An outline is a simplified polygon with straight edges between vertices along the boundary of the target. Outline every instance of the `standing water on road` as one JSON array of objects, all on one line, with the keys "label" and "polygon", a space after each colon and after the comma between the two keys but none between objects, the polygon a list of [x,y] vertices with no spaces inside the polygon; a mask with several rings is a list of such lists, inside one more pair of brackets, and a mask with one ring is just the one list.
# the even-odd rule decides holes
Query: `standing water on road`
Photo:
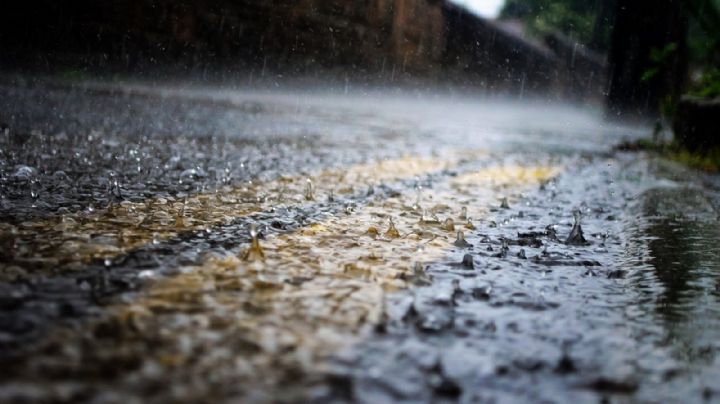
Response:
[{"label": "standing water on road", "polygon": [[95,1],[7,0],[0,9],[0,403],[611,403],[720,402],[720,143],[717,132],[720,109],[720,0],[302,0]]},{"label": "standing water on road", "polygon": [[[54,88],[3,86],[10,129],[2,135],[2,257],[2,356],[7,369],[0,388],[4,400],[136,400],[361,401],[548,401],[647,400],[715,397],[719,367],[718,276],[718,189],[714,180],[645,156],[608,151],[610,146],[641,131],[602,123],[593,110],[453,96],[418,99],[412,95],[274,93],[142,87]],[[173,119],[178,108],[190,119],[180,122]],[[172,133],[184,133],[170,144],[166,140]],[[135,115],[137,110],[152,111],[147,117]],[[126,118],[133,126],[116,125]],[[192,119],[201,110],[206,119]]]}]

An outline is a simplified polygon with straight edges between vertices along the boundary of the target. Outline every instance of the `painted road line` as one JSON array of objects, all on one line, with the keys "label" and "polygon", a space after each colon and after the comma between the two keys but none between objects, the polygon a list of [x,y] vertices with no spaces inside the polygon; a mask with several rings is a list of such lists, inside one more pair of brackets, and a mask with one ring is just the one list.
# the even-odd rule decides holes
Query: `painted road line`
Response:
[{"label": "painted road line", "polygon": [[[486,217],[489,207],[499,205],[499,196],[516,197],[524,190],[558,174],[558,167],[498,166],[446,179],[421,192],[419,200],[413,191],[392,198],[372,200],[352,214],[339,215],[291,233],[268,237],[262,244],[265,259],[243,260],[240,254],[211,255],[201,266],[180,268],[180,275],[156,279],[133,302],[117,304],[105,325],[116,331],[110,337],[113,348],[122,352],[142,352],[141,362],[155,366],[182,380],[223,368],[227,377],[252,390],[254,394],[271,393],[289,377],[300,375],[310,378],[322,371],[325,358],[360,339],[382,321],[384,294],[423,281],[424,274],[415,270],[416,263],[426,263],[441,259],[451,250],[458,231],[469,225],[466,217]],[[201,397],[213,397],[212,385],[203,385],[191,393]],[[397,233],[389,230],[391,217]]]},{"label": "painted road line", "polygon": [[0,239],[6,247],[4,263],[0,263],[0,277],[9,278],[20,268],[33,269],[32,275],[45,275],[47,271],[79,270],[89,263],[98,260],[110,260],[151,243],[159,243],[181,234],[195,232],[216,226],[231,223],[238,218],[275,208],[313,204],[314,194],[325,195],[333,193],[340,196],[349,195],[370,185],[419,176],[453,167],[459,160],[453,157],[437,158],[405,157],[397,159],[381,161],[342,168],[325,170],[311,176],[288,176],[265,182],[249,182],[239,187],[225,187],[216,192],[190,195],[185,198],[152,198],[142,202],[123,201],[102,210],[65,215],[52,219],[15,224],[0,223]]}]

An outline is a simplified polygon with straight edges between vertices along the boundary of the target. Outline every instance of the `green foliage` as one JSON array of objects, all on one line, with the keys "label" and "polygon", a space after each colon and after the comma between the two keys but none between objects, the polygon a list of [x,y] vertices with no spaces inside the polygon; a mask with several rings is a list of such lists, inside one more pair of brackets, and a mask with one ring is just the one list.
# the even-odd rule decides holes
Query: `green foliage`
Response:
[{"label": "green foliage", "polygon": [[696,69],[702,72],[699,77],[691,81],[689,94],[703,98],[720,98],[720,0],[686,0],[684,4],[687,11],[691,18],[690,22],[688,40],[690,60]]},{"label": "green foliage", "polygon": [[677,50],[678,47],[676,43],[671,43],[660,49],[656,48],[651,49],[650,54],[650,60],[651,64],[643,73],[641,77],[641,82],[646,82],[650,81],[657,76],[670,60]]},{"label": "green foliage", "polygon": [[720,67],[720,0],[687,0],[683,3],[690,18],[688,41],[690,60],[693,64],[708,65],[716,67]]},{"label": "green foliage", "polygon": [[654,135],[653,138],[643,138],[633,142],[621,144],[617,146],[617,150],[634,152],[643,151],[655,154],[662,157],[679,163],[689,167],[712,173],[716,173],[720,172],[720,148],[714,148],[701,152],[693,152],[689,151],[674,141],[669,143],[660,141]]},{"label": "green foliage", "polygon": [[704,98],[716,98],[720,97],[720,69],[716,68],[711,69],[706,71],[692,86],[690,94],[693,95]]},{"label": "green foliage", "polygon": [[712,173],[716,173],[720,172],[720,149],[713,149],[703,154],[695,153],[680,149],[669,152],[666,156],[670,159],[693,168]]},{"label": "green foliage", "polygon": [[660,49],[655,48],[651,49],[650,56],[651,61],[657,64],[663,64],[672,56],[674,52],[676,52],[678,47],[675,42],[667,44],[664,48]]},{"label": "green foliage", "polygon": [[529,33],[538,36],[557,31],[561,32],[585,44],[593,44],[605,50],[609,43],[609,38],[611,27],[608,21],[596,23],[599,13],[601,1],[575,0],[507,0],[500,14],[501,18],[516,18],[522,20],[525,24]]}]

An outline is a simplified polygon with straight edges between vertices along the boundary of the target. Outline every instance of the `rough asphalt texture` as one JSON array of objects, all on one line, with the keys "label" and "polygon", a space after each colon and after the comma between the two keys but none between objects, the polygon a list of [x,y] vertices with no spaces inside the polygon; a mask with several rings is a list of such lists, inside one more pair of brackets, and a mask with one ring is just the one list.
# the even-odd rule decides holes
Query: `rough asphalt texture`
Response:
[{"label": "rough asphalt texture", "polygon": [[[5,79],[0,87],[0,218],[3,226],[0,316],[0,355],[10,371],[0,377],[0,398],[6,400],[38,399],[75,401],[190,400],[186,387],[198,382],[214,386],[218,399],[361,402],[596,402],[607,399],[623,402],[712,401],[720,399],[720,276],[719,181],[646,156],[611,152],[612,145],[645,132],[602,122],[597,111],[549,104],[541,100],[512,101],[446,93],[350,92],[283,90],[265,92],[196,87],[88,84],[76,87]],[[417,193],[418,178],[409,178],[331,203],[298,210],[269,211],[214,227],[212,232],[188,232],[138,249],[111,262],[91,262],[72,272],[49,270],[41,263],[13,263],[9,250],[21,248],[6,231],[11,226],[104,208],[118,199],[176,198],[242,184],[409,155],[438,156],[447,150],[483,150],[483,155],[452,170],[422,179],[425,193],[463,171],[490,164],[526,163],[562,166],[558,177],[517,194],[508,208],[501,207],[500,194],[472,230],[464,231],[470,248],[449,246],[443,258],[422,264],[433,283],[386,294],[383,320],[356,343],[334,354],[316,375],[292,375],[285,381],[288,394],[254,393],[252,386],[228,387],[233,381],[198,374],[192,382],[141,364],[118,364],[95,378],[96,387],[73,376],[53,374],[54,368],[27,365],[38,359],[59,354],[37,347],[58,329],[78,330],[119,301],[131,301],[146,285],[139,273],[151,269],[170,277],[177,268],[198,263],[206,251],[234,251],[248,242],[247,223],[266,223],[264,233],[291,233],[334,214],[400,193]],[[580,211],[585,243],[568,243],[575,209]],[[242,355],[242,348],[229,348],[225,355]],[[151,380],[144,384],[131,377]]]}]

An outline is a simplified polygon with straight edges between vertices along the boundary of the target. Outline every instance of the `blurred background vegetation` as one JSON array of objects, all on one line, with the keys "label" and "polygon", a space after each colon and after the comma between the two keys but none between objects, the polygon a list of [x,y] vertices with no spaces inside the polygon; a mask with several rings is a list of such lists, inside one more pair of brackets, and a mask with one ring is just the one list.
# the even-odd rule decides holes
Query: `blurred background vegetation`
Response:
[{"label": "blurred background vegetation", "polygon": [[686,8],[690,16],[688,34],[689,55],[691,68],[691,78],[690,93],[704,98],[713,98],[720,97],[720,0],[686,0]]},{"label": "blurred background vegetation", "polygon": [[612,16],[615,0],[507,0],[500,14],[501,19],[518,19],[523,22],[528,33],[535,36],[543,36],[558,31],[581,42],[597,50],[604,51],[608,50],[610,43],[610,35],[612,28]]},{"label": "blurred background vegetation", "polygon": [[[560,32],[600,52],[609,52],[611,45],[611,35],[614,24],[615,9],[618,0],[507,0],[499,17],[503,19],[516,19],[522,21],[527,33],[536,37],[542,37],[553,32]],[[708,98],[720,97],[720,0],[683,0],[683,6],[687,13],[688,25],[687,43],[688,49],[687,53],[690,77],[688,90],[691,94]],[[653,50],[657,56],[671,48]],[[648,66],[648,75],[652,75],[652,71],[657,66]]]},{"label": "blurred background vegetation", "polygon": [[[609,65],[610,82],[608,87],[607,108],[609,116],[618,116],[636,112],[641,117],[657,117],[653,136],[629,148],[655,150],[674,160],[711,172],[720,172],[720,126],[717,121],[720,113],[720,0],[507,0],[499,18],[521,21],[526,33],[540,39],[555,32],[559,32],[605,55]],[[672,130],[671,140],[661,134]]]}]

